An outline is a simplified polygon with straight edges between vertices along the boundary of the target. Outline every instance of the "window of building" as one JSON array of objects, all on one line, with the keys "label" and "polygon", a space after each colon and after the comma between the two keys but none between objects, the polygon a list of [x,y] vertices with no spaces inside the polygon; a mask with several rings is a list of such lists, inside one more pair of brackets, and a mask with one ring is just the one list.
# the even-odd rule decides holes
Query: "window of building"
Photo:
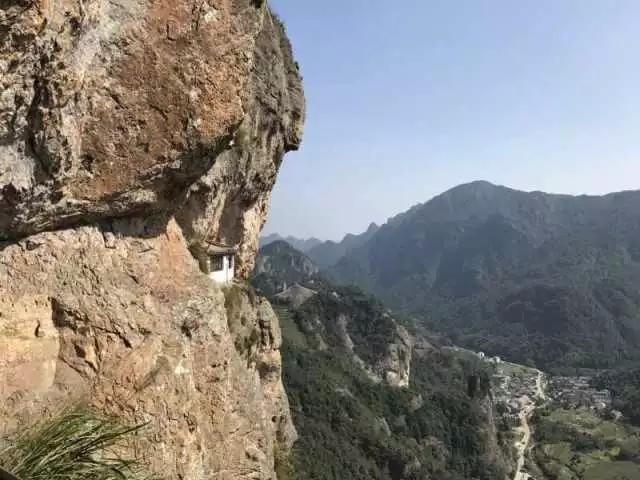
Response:
[{"label": "window of building", "polygon": [[213,272],[220,271],[224,270],[224,256],[222,255],[216,255],[211,257],[211,271]]}]

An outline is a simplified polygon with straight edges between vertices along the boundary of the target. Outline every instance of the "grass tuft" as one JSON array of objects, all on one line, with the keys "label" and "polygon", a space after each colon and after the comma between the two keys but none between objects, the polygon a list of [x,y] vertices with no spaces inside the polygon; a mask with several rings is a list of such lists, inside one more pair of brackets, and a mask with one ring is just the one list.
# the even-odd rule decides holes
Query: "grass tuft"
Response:
[{"label": "grass tuft", "polygon": [[122,455],[126,448],[131,437],[144,426],[124,426],[115,419],[102,416],[87,407],[78,406],[63,411],[53,418],[26,429],[0,442],[0,467],[11,472],[21,480],[152,480],[144,471],[146,467],[142,462]]}]

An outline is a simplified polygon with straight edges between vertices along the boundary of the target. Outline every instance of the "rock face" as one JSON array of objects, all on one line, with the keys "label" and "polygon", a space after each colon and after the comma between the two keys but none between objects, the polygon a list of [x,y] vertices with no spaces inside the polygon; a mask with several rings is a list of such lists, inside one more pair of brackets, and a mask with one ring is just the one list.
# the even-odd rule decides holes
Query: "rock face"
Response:
[{"label": "rock face", "polygon": [[245,278],[251,270],[271,190],[285,151],[297,148],[301,138],[305,107],[300,76],[283,28],[261,0],[207,0],[201,2],[133,0],[11,1],[0,3],[0,240],[0,406],[1,430],[9,430],[69,403],[85,399],[106,411],[151,424],[135,446],[158,472],[171,479],[273,479],[273,449],[290,447],[295,435],[280,377],[280,328],[268,302],[240,283],[221,289],[199,271],[189,247],[206,240],[238,246],[238,277]]},{"label": "rock face", "polygon": [[19,421],[77,399],[86,399],[106,410],[142,422],[151,422],[153,435],[141,442],[150,462],[159,471],[188,478],[271,478],[273,449],[277,442],[289,446],[294,437],[286,398],[280,379],[280,329],[268,302],[237,286],[222,290],[201,273],[175,220],[149,219],[138,222],[123,220],[112,222],[110,230],[92,227],[39,234],[4,249],[0,255],[2,358],[0,369],[3,426],[11,428]]},{"label": "rock face", "polygon": [[[376,311],[375,305],[368,305],[362,302],[354,311],[352,303],[343,303],[339,297],[334,305],[339,313],[336,317],[318,315],[310,322],[306,324],[307,330],[315,330],[319,338],[324,338],[323,344],[329,344],[331,337],[337,339],[340,347],[350,352],[353,361],[364,369],[370,379],[376,382],[384,382],[393,387],[401,388],[408,387],[410,378],[413,340],[405,328],[398,324],[395,319],[385,312]],[[363,310],[364,316],[356,310]],[[376,325],[372,329],[369,325]]]},{"label": "rock face", "polygon": [[275,295],[275,298],[283,302],[287,302],[291,304],[294,308],[300,307],[303,303],[316,294],[316,291],[313,290],[296,283],[291,286],[285,290]]},{"label": "rock face", "polygon": [[[282,153],[299,145],[304,108],[299,74],[281,25],[255,0],[210,0],[201,2],[133,0],[110,2],[105,0],[23,1],[3,2],[0,15],[0,235],[7,238],[111,217],[172,210],[192,193],[200,197],[185,205],[201,211],[182,214],[194,232],[223,236],[235,234],[208,231],[210,220],[217,216],[221,225],[242,221],[245,231],[253,230],[265,212],[265,191],[269,191]],[[227,180],[236,188],[223,191],[220,180]],[[264,192],[260,195],[252,192],[252,187]]]}]

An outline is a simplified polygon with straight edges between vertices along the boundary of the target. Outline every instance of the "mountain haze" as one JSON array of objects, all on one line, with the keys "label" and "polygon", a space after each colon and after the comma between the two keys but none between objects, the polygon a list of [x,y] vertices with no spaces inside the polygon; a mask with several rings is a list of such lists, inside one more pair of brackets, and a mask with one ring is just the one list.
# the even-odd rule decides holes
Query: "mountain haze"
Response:
[{"label": "mountain haze", "polygon": [[377,231],[379,226],[372,222],[364,233],[358,234],[348,234],[339,242],[329,241],[323,242],[309,249],[306,253],[320,268],[327,268],[334,264],[351,250],[360,246],[367,242]]},{"label": "mountain haze", "polygon": [[305,253],[317,265],[321,268],[326,268],[332,266],[350,250],[363,244],[373,236],[380,226],[372,222],[364,233],[358,234],[346,234],[341,241],[337,242],[332,240],[322,241],[314,237],[303,239],[295,237],[290,235],[285,237],[277,233],[270,234],[260,238],[260,247],[264,247],[275,242],[284,241],[300,252]]},{"label": "mountain haze", "polygon": [[640,356],[640,293],[637,286],[640,282],[640,191],[631,191],[599,196],[573,196],[519,191],[485,182],[473,182],[450,190],[389,220],[367,242],[349,252],[327,271],[335,281],[356,284],[380,297],[396,311],[411,315],[431,328],[451,335],[455,340],[474,347],[542,366],[604,366]]},{"label": "mountain haze", "polygon": [[285,237],[277,233],[273,233],[260,238],[260,247],[263,247],[277,241],[284,241],[286,242],[296,249],[302,252],[306,252],[312,248],[322,243],[322,241],[314,237],[306,239],[301,239],[290,235]]}]

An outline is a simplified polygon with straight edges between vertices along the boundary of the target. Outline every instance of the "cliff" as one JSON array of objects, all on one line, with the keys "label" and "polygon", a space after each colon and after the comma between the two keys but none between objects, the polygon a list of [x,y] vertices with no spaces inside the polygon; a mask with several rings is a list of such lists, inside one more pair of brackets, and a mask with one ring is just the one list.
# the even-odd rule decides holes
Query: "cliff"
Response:
[{"label": "cliff", "polygon": [[394,319],[378,300],[353,287],[338,287],[328,282],[318,273],[319,269],[307,256],[284,241],[276,241],[260,248],[251,280],[252,285],[276,304],[279,312],[287,311],[294,316],[302,333],[309,338],[305,343],[308,348],[345,354],[364,371],[373,382],[384,382],[394,387],[407,387],[409,382],[412,338],[404,327]]},{"label": "cliff", "polygon": [[189,249],[206,240],[238,246],[237,270],[241,281],[251,272],[270,193],[285,151],[299,147],[305,110],[301,79],[283,28],[263,3],[252,0],[213,0],[200,2],[135,0],[15,1],[0,4],[0,350],[0,429],[7,432],[69,403],[86,400],[104,410],[150,426],[133,448],[166,478],[274,479],[273,451],[290,446],[295,436],[280,376],[280,329],[269,303],[241,283],[221,289],[200,271]]}]

